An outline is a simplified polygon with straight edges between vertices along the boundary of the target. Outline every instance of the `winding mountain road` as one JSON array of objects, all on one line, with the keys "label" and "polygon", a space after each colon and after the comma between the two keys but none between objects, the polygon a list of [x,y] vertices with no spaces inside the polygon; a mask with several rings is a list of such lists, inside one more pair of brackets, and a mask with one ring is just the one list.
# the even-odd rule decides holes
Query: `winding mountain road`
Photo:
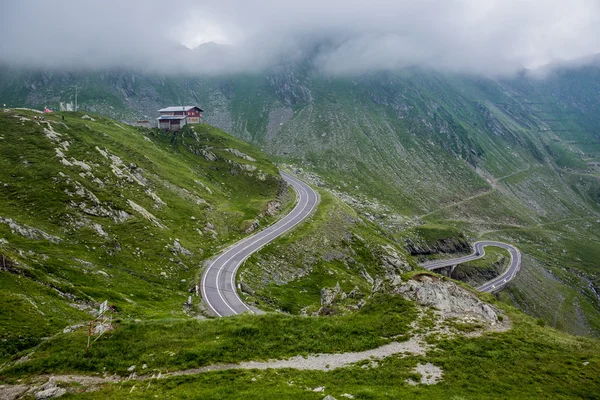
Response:
[{"label": "winding mountain road", "polygon": [[237,293],[237,288],[235,283],[236,273],[241,264],[251,255],[278,237],[289,231],[309,216],[318,203],[318,195],[311,187],[291,175],[281,172],[283,179],[292,186],[297,195],[297,203],[293,210],[277,222],[263,230],[236,243],[212,261],[203,274],[201,282],[201,291],[203,300],[210,310],[217,316],[228,316],[242,313],[248,311],[254,313],[259,310],[254,310],[244,303]]},{"label": "winding mountain road", "polygon": [[474,253],[470,255],[454,259],[434,261],[421,264],[421,266],[429,270],[434,270],[457,265],[463,263],[481,258],[485,255],[485,246],[493,246],[503,248],[509,251],[511,258],[509,266],[502,274],[478,287],[477,290],[485,292],[493,292],[501,289],[510,281],[514,278],[520,269],[521,263],[521,255],[519,250],[515,247],[506,243],[494,241],[479,241],[474,244]]},{"label": "winding mountain road", "polygon": [[[203,301],[214,314],[219,317],[239,314],[245,312],[256,313],[260,310],[252,309],[238,296],[235,280],[237,271],[242,263],[254,253],[277,238],[292,229],[310,215],[318,203],[318,195],[311,187],[293,176],[282,172],[283,179],[292,186],[297,195],[297,203],[292,211],[274,224],[261,231],[234,244],[212,261],[203,274],[201,282],[201,290]],[[474,244],[475,252],[470,255],[454,259],[434,261],[422,264],[427,270],[435,270],[482,258],[485,254],[484,247],[489,246],[495,246],[507,249],[510,253],[511,257],[510,265],[501,275],[477,288],[479,291],[492,292],[500,289],[516,276],[520,268],[521,262],[521,254],[517,248],[509,244],[492,241],[479,241]]]}]

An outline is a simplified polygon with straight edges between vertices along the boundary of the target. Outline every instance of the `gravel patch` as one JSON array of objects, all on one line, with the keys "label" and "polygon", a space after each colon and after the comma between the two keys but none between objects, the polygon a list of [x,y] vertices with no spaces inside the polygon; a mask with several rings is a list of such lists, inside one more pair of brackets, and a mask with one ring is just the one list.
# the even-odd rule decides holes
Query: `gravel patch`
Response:
[{"label": "gravel patch", "polygon": [[437,383],[442,380],[443,371],[441,368],[430,363],[423,364],[419,363],[413,371],[421,375],[421,378],[419,382],[414,382],[416,381],[410,379],[406,381],[408,384],[413,385],[421,384],[424,385],[432,385]]},{"label": "gravel patch", "polygon": [[414,338],[404,342],[393,342],[375,349],[358,352],[352,352],[337,354],[322,354],[310,355],[306,357],[296,356],[286,360],[271,360],[263,362],[259,362],[253,361],[240,363],[236,368],[247,369],[276,369],[289,368],[301,370],[317,370],[326,371],[338,368],[342,368],[361,361],[376,359],[381,359],[392,355],[399,354],[422,355],[425,351],[425,347],[418,341]]}]

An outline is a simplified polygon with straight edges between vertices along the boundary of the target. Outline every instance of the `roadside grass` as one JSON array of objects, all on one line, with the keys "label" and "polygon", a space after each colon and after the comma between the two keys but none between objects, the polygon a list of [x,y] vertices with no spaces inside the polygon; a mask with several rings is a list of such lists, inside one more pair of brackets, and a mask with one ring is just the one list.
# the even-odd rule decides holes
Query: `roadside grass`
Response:
[{"label": "roadside grass", "polygon": [[510,259],[510,253],[506,249],[498,247],[492,246],[485,246],[485,255],[478,259],[461,264],[461,266],[464,266],[468,268],[481,269],[489,268],[491,264],[498,263],[502,266],[506,266]]},{"label": "roadside grass", "polygon": [[[0,372],[3,380],[48,373],[82,373],[105,372],[125,375],[129,366],[148,364],[147,372],[195,368],[216,363],[234,363],[250,360],[261,360],[319,353],[334,353],[367,350],[397,340],[407,340],[411,323],[417,315],[414,305],[398,296],[377,294],[359,311],[349,315],[326,317],[306,317],[281,314],[245,315],[204,321],[179,319],[144,321],[121,321],[115,330],[91,347],[88,360],[84,357],[88,331],[84,329],[72,333],[61,334],[37,346],[33,352],[29,352],[27,361],[11,365]],[[12,357],[15,361],[27,353],[21,353]]]}]

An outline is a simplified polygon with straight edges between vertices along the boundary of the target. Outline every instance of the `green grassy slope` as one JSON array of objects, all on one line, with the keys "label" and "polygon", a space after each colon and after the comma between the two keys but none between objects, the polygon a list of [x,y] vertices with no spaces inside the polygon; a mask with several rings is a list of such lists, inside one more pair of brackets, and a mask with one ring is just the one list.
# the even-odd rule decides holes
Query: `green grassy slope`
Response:
[{"label": "green grassy slope", "polygon": [[[271,399],[285,398],[322,399],[328,394],[340,399],[344,393],[358,399],[413,398],[457,399],[534,398],[572,399],[581,398],[595,399],[600,388],[600,381],[596,372],[599,365],[598,340],[573,336],[554,330],[510,307],[500,305],[512,321],[512,329],[505,332],[491,332],[479,337],[447,336],[430,337],[428,341],[433,347],[422,355],[394,355],[373,363],[368,361],[330,371],[306,371],[291,369],[210,371],[183,376],[141,381],[126,379],[116,384],[104,383],[97,390],[87,391],[85,386],[69,385],[70,397],[90,399],[103,398],[241,398]],[[2,371],[6,383],[24,382],[40,373],[72,373],[117,372],[126,377],[128,366],[136,365],[141,374],[155,375],[161,372],[209,365],[215,362],[237,362],[250,359],[259,360],[320,352],[328,353],[366,349],[394,340],[403,340],[415,313],[411,304],[396,297],[377,296],[369,307],[353,315],[341,317],[292,317],[280,314],[257,316],[245,315],[207,321],[162,320],[151,323],[127,323],[93,349],[92,359],[83,358],[84,351],[74,344],[85,339],[82,333],[62,334],[43,345],[25,361]],[[443,369],[443,381],[434,385],[410,385],[407,380],[419,378],[412,370],[420,363],[430,363]]]},{"label": "green grassy slope", "polygon": [[[131,398],[165,397],[218,399],[223,398],[274,399],[288,398],[321,400],[328,394],[337,399],[348,393],[357,399],[496,399],[501,398],[520,399],[543,398],[562,399],[581,398],[596,399],[600,386],[600,382],[595,371],[600,362],[596,349],[597,341],[575,339],[536,325],[530,321],[522,321],[513,332],[502,334],[492,334],[479,338],[447,339],[438,344],[440,349],[421,357],[391,357],[384,360],[375,368],[366,368],[362,365],[327,372],[286,370],[213,372],[194,376],[172,378],[162,381],[153,381],[149,386],[130,383],[105,386],[104,390],[73,397],[85,399],[120,398],[125,395]],[[419,363],[430,362],[444,368],[444,382],[430,386],[411,386],[405,381],[414,377],[413,368]],[[313,392],[318,387],[323,387],[323,392]]]},{"label": "green grassy slope", "polygon": [[89,322],[99,302],[107,300],[116,307],[119,319],[186,317],[182,307],[195,283],[203,261],[217,252],[222,246],[240,238],[256,218],[266,225],[274,218],[265,213],[269,202],[277,201],[283,185],[276,168],[256,149],[210,126],[200,125],[175,135],[158,131],[133,128],[94,114],[72,113],[49,116],[42,122],[35,122],[33,111],[8,111],[0,113],[0,300],[0,354],[2,358],[35,344],[69,325]]}]

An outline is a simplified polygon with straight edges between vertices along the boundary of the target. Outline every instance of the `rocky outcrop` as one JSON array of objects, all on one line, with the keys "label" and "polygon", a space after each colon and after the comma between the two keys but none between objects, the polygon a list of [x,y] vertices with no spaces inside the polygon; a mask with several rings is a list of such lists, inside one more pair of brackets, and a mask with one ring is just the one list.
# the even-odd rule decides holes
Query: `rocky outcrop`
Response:
[{"label": "rocky outcrop", "polygon": [[410,280],[405,284],[394,289],[394,292],[400,294],[408,300],[416,301],[420,306],[432,307],[438,310],[443,318],[465,318],[474,319],[482,323],[495,324],[498,320],[498,316],[493,307],[481,300],[474,294],[452,282],[440,279],[436,277],[425,275],[421,275]]},{"label": "rocky outcrop", "polygon": [[412,267],[408,263],[404,255],[399,253],[394,247],[390,245],[382,246],[383,253],[381,256],[381,265],[385,272],[386,278],[387,279],[392,281],[398,276],[405,272],[411,271]]},{"label": "rocky outcrop", "polygon": [[244,281],[240,281],[240,287],[241,291],[250,295],[255,295],[255,291],[246,283]]},{"label": "rocky outcrop", "polygon": [[49,234],[39,229],[32,227],[24,225],[19,224],[15,221],[9,218],[0,217],[0,223],[8,225],[12,232],[28,239],[35,240],[46,240],[52,243],[59,243],[63,240],[55,236]]},{"label": "rocky outcrop", "polygon": [[248,161],[254,162],[257,160],[252,157],[236,149],[230,148],[228,148],[224,150],[240,158],[242,158]]},{"label": "rocky outcrop", "polygon": [[254,220],[253,220],[249,227],[244,231],[246,233],[244,234],[249,234],[253,232],[260,227],[260,224],[258,220],[256,219]]},{"label": "rocky outcrop", "polygon": [[321,306],[328,306],[333,305],[337,298],[342,300],[347,296],[342,290],[340,286],[339,281],[334,288],[323,288],[321,291]]},{"label": "rocky outcrop", "polygon": [[468,253],[472,252],[472,248],[469,242],[463,237],[450,237],[430,243],[423,241],[418,241],[408,238],[406,239],[405,246],[406,250],[413,256],[434,254],[441,253]]},{"label": "rocky outcrop", "polygon": [[179,240],[180,239],[175,239],[174,242],[172,249],[171,247],[171,252],[178,255],[182,255],[189,256],[193,255],[193,253],[182,246]]},{"label": "rocky outcrop", "polygon": [[128,203],[134,210],[135,211],[158,227],[164,229],[166,229],[166,225],[165,227],[156,217],[141,206],[129,199],[128,198]]},{"label": "rocky outcrop", "polygon": [[269,216],[275,216],[281,209],[281,203],[278,201],[270,201],[267,205],[267,210],[263,213]]},{"label": "rocky outcrop", "polygon": [[288,106],[311,103],[313,99],[311,91],[304,81],[303,83],[300,77],[290,66],[279,66],[269,75],[267,77],[269,84],[272,88],[279,99],[284,105]]},{"label": "rocky outcrop", "polygon": [[35,392],[35,400],[42,400],[60,397],[67,393],[66,389],[56,386],[55,380],[51,377],[49,381],[40,388],[42,390]]}]

